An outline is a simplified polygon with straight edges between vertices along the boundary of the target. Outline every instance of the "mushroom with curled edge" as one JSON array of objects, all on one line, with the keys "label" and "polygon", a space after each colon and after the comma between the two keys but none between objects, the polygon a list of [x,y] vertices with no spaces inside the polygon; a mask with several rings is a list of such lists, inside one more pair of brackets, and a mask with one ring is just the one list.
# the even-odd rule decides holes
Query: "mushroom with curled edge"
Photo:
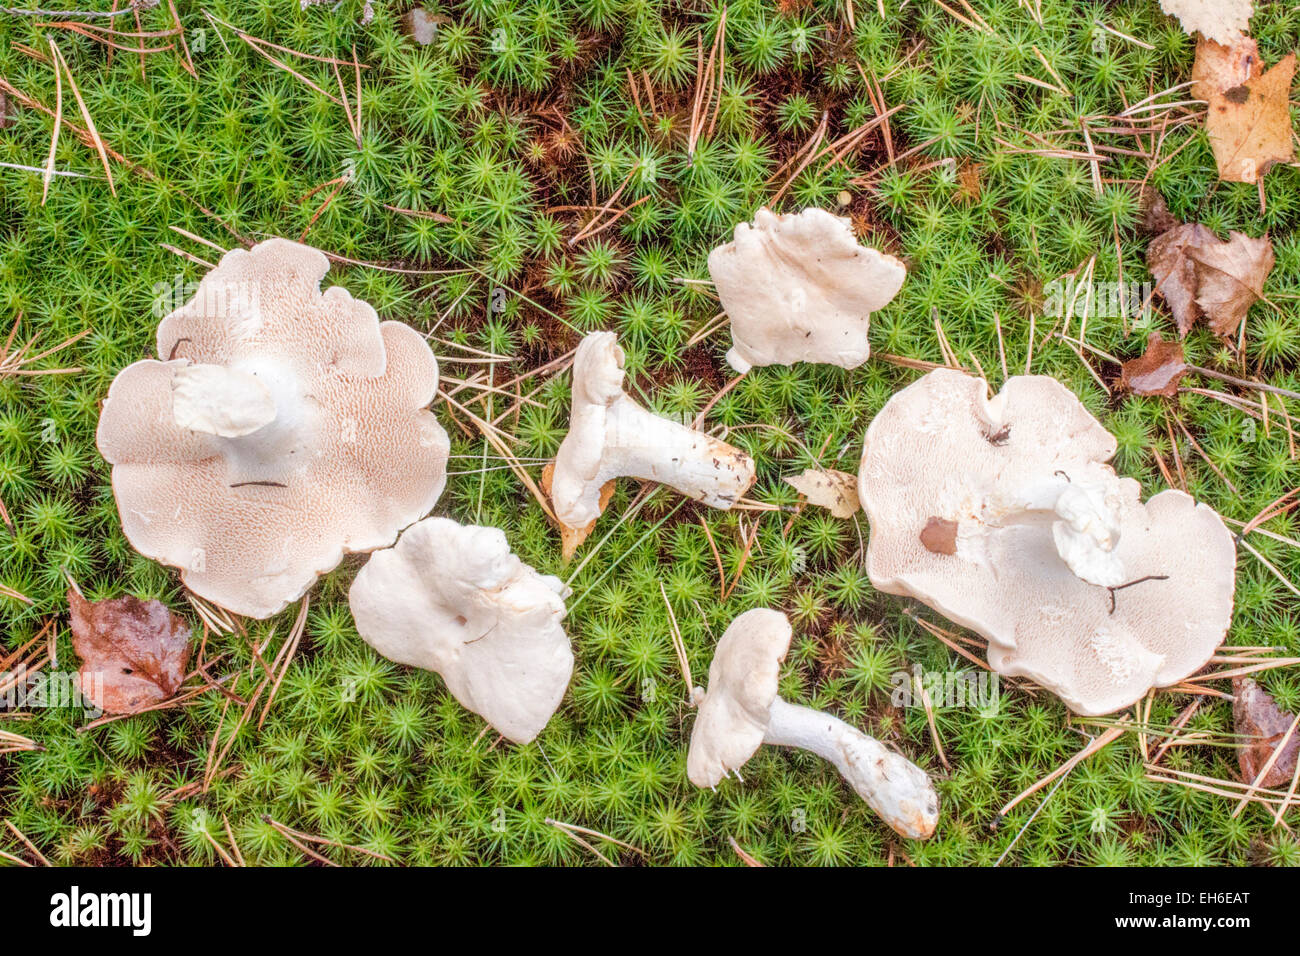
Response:
[{"label": "mushroom with curled edge", "polygon": [[563,535],[564,554],[567,561],[601,513],[609,495],[601,494],[608,482],[619,477],[632,477],[666,484],[685,496],[728,511],[755,482],[755,461],[744,452],[705,433],[656,415],[638,404],[624,392],[624,356],[613,332],[592,332],[579,343],[574,362],[570,428],[545,479]]},{"label": "mushroom with curled edge", "polygon": [[899,293],[907,270],[897,258],[858,244],[850,220],[813,207],[796,214],[776,214],[762,207],[753,222],[736,225],[733,241],[713,249],[708,258],[709,272],[731,326],[734,345],[727,354],[729,365],[742,374],[754,366],[791,365],[797,362],[828,363],[851,369],[861,365],[869,357],[869,314],[886,306]]},{"label": "mushroom with curled edge", "polygon": [[350,590],[349,601],[359,635],[378,652],[393,661],[438,672],[458,701],[516,744],[527,744],[539,734],[560,704],[574,667],[570,641],[562,626],[568,589],[557,577],[539,574],[511,552],[503,532],[497,528],[461,525],[447,518],[429,517],[408,528],[393,547],[375,552],[358,574]]},{"label": "mushroom with curled edge", "polygon": [[913,597],[989,639],[988,662],[1001,675],[1026,677],[1059,695],[1073,711],[1085,715],[1107,714],[1140,700],[1151,688],[1174,685],[1204,666],[1224,639],[1231,618],[1236,557],[1233,538],[1217,513],[1179,490],[1165,490],[1142,504],[1138,482],[1117,476],[1109,464],[1117,442],[1063,385],[1046,376],[1013,376],[991,400],[986,381],[949,369],[936,369],[893,396],[868,427],[859,473],[859,494],[870,522],[867,571],[875,588]]},{"label": "mushroom with curled edge", "polygon": [[696,786],[712,788],[732,772],[740,779],[739,769],[764,744],[808,750],[832,763],[859,796],[897,832],[912,839],[925,839],[933,834],[938,818],[938,799],[928,775],[919,767],[833,715],[785,702],[778,695],[779,672],[791,639],[791,625],[783,613],[758,607],[736,617],[719,640],[709,671],[709,689],[696,688],[694,694],[699,707],[688,754],[688,777]]},{"label": "mushroom with curled edge", "polygon": [[424,337],[401,322],[380,322],[374,309],[339,286],[319,289],[330,263],[318,249],[273,238],[249,249],[232,250],[202,279],[193,298],[161,320],[157,333],[158,358],[135,362],[115,377],[102,410],[96,442],[112,467],[112,481],[125,535],[138,552],[181,570],[184,583],[195,594],[240,615],[269,618],[297,599],[347,554],[391,545],[398,531],[429,512],[445,487],[449,440],[428,407],[437,392],[438,366]]}]

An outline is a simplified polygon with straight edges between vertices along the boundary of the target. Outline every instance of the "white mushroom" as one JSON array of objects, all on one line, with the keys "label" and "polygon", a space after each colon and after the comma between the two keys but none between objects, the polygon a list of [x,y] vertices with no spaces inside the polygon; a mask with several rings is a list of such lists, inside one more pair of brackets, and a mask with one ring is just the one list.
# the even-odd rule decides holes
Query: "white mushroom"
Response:
[{"label": "white mushroom", "polygon": [[558,578],[537,573],[510,551],[503,532],[496,528],[461,525],[447,518],[429,517],[407,528],[394,547],[375,552],[357,575],[348,597],[359,635],[378,652],[393,661],[438,672],[458,701],[516,744],[527,744],[540,733],[560,704],[571,677],[574,662],[569,639],[562,626],[568,590]]},{"label": "white mushroom", "polygon": [[586,530],[602,513],[601,489],[616,477],[632,477],[666,484],[682,494],[716,508],[729,510],[755,481],[755,464],[746,453],[706,434],[656,415],[639,405],[623,391],[623,353],[613,332],[592,332],[581,341],[574,360],[570,429],[559,450],[550,478],[550,492],[557,519],[569,529]]},{"label": "white mushroom", "polygon": [[1224,637],[1231,618],[1235,562],[1233,539],[1216,512],[1177,490],[1164,491],[1142,504],[1138,482],[1117,476],[1108,464],[1117,442],[1069,391],[1049,376],[1011,376],[997,396],[987,399],[987,382],[953,370],[938,368],[895,395],[868,427],[859,474],[859,494],[871,524],[867,569],[875,588],[914,597],[989,639],[988,663],[1002,675],[1027,677],[1058,694],[1076,713],[1107,714],[1139,700],[1149,689],[1177,683],[1204,666]]},{"label": "white mushroom", "polygon": [[1198,32],[1209,39],[1226,46],[1239,39],[1249,29],[1249,21],[1253,14],[1254,0],[1160,0],[1161,9],[1166,13],[1177,17],[1186,33],[1190,34]]},{"label": "white mushroom", "polygon": [[938,799],[928,776],[922,769],[835,716],[783,701],[777,694],[780,667],[791,641],[791,627],[784,613],[760,608],[738,615],[719,640],[709,671],[709,688],[694,691],[699,707],[688,755],[688,777],[696,786],[712,788],[733,771],[739,780],[739,768],[764,744],[810,750],[833,764],[855,791],[897,832],[912,839],[925,839],[933,834],[938,819]]},{"label": "white mushroom", "polygon": [[732,367],[743,374],[753,366],[815,362],[855,369],[869,357],[869,314],[884,307],[898,294],[907,272],[900,260],[858,244],[849,219],[810,207],[797,214],[775,214],[762,207],[752,223],[737,224],[733,241],[713,249],[708,258],[708,269],[732,328],[733,346],[726,356]]},{"label": "white mushroom", "polygon": [[113,468],[112,481],[125,535],[138,552],[181,569],[183,582],[193,593],[239,614],[268,618],[299,598],[346,554],[391,545],[399,530],[429,512],[444,488],[449,439],[427,407],[437,392],[438,366],[424,337],[403,323],[379,321],[374,309],[339,287],[319,289],[330,263],[319,250],[276,238],[252,248],[232,250],[203,278],[193,298],[161,321],[157,334],[158,360],[137,361],[116,376],[103,407],[96,441]]}]

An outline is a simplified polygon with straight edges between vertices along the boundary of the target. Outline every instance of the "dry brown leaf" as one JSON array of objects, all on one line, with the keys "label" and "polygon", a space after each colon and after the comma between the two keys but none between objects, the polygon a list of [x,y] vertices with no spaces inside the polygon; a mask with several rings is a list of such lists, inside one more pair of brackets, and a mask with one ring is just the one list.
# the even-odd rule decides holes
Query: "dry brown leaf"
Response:
[{"label": "dry brown leaf", "polygon": [[1200,277],[1196,300],[1214,332],[1222,336],[1234,335],[1254,301],[1263,296],[1264,283],[1275,262],[1271,241],[1267,237],[1253,238],[1231,231],[1229,242],[1203,245],[1191,249],[1187,252],[1198,264]]},{"label": "dry brown leaf", "polygon": [[860,509],[856,476],[832,469],[809,469],[796,476],[786,476],[783,480],[806,498],[811,505],[828,509],[835,518],[848,519]]},{"label": "dry brown leaf", "polygon": [[[1253,782],[1287,733],[1295,719],[1294,715],[1283,712],[1276,705],[1272,697],[1253,678],[1233,678],[1233,714],[1236,733],[1245,737],[1237,745],[1240,772],[1244,781]],[[1297,759],[1300,754],[1300,728],[1292,736],[1259,785],[1265,788],[1289,786],[1295,771]]]},{"label": "dry brown leaf", "polygon": [[1291,53],[1261,75],[1244,83],[1210,95],[1206,129],[1221,179],[1230,182],[1256,183],[1277,163],[1289,163],[1295,159],[1289,108],[1290,89],[1297,56]]},{"label": "dry brown leaf", "polygon": [[1203,37],[1199,40],[1191,75],[1193,83],[1190,92],[1193,98],[1208,102],[1214,94],[1221,93],[1255,79],[1261,74],[1262,66],[1256,41],[1249,36],[1240,36],[1230,44],[1224,45]]},{"label": "dry brown leaf", "polygon": [[1145,352],[1137,358],[1123,362],[1121,366],[1121,382],[1136,395],[1159,395],[1170,397],[1176,395],[1180,381],[1187,368],[1181,343],[1174,341],[1166,342],[1158,332],[1153,332],[1149,337]]},{"label": "dry brown leaf", "polygon": [[1180,220],[1172,214],[1163,196],[1153,187],[1147,186],[1142,189],[1139,198],[1139,208],[1142,216],[1140,226],[1143,233],[1153,236],[1162,234],[1182,224]]},{"label": "dry brown leaf", "polygon": [[1262,297],[1265,281],[1274,264],[1272,244],[1268,237],[1253,238],[1233,231],[1226,242],[1200,224],[1186,224],[1172,229],[1153,240],[1148,247],[1148,267],[1156,281],[1156,290],[1169,304],[1181,336],[1185,336],[1198,320],[1204,319],[1216,334],[1229,336],[1235,333],[1255,300]]},{"label": "dry brown leaf", "polygon": [[1196,32],[1224,44],[1230,43],[1236,34],[1247,32],[1253,11],[1254,0],[1161,0],[1160,6],[1163,11],[1178,18],[1185,32],[1189,34]]},{"label": "dry brown leaf", "polygon": [[131,596],[95,602],[86,600],[73,588],[68,593],[74,649],[83,660],[79,675],[82,693],[97,707],[108,713],[133,713],[171,697],[180,687],[188,666],[190,629],[184,619],[156,600],[143,601]]},{"label": "dry brown leaf", "polygon": [[958,172],[958,189],[957,194],[960,199],[967,202],[974,202],[978,200],[982,191],[982,168],[979,163],[963,163]]},{"label": "dry brown leaf", "polygon": [[948,555],[956,554],[957,546],[958,524],[954,521],[936,516],[930,516],[919,536],[924,547],[932,553]]}]

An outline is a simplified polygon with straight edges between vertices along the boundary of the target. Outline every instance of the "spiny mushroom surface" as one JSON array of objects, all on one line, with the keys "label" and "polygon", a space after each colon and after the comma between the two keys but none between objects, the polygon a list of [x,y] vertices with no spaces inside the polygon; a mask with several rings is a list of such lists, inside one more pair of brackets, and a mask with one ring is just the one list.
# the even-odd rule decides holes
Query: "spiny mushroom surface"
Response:
[{"label": "spiny mushroom surface", "polygon": [[778,695],[779,672],[793,633],[785,614],[761,607],[738,615],[720,638],[709,671],[709,689],[694,689],[699,708],[688,753],[688,777],[696,786],[712,788],[732,772],[740,779],[739,769],[764,744],[809,750],[832,763],[860,797],[900,834],[913,839],[927,839],[934,831],[938,816],[938,799],[927,773],[905,758],[832,715],[783,701]]},{"label": "spiny mushroom surface", "polygon": [[560,446],[550,479],[550,492],[557,519],[569,529],[585,530],[601,515],[601,488],[617,477],[633,477],[667,484],[682,494],[716,508],[729,510],[753,484],[756,476],[754,461],[744,452],[702,432],[661,417],[640,406],[623,391],[623,353],[613,332],[592,332],[581,341],[574,360],[570,431]]},{"label": "spiny mushroom surface", "polygon": [[274,615],[301,596],[346,554],[391,545],[399,530],[429,512],[445,487],[449,439],[428,408],[436,393],[439,368],[423,336],[401,322],[380,322],[374,309],[337,286],[320,291],[329,260],[314,248],[273,238],[247,250],[232,250],[203,278],[193,299],[163,319],[156,334],[159,359],[136,362],[116,376],[103,407],[97,435],[99,450],[113,467],[112,482],[125,535],[137,551],[181,570],[184,584],[197,595],[234,612],[258,618]]},{"label": "spiny mushroom surface", "polygon": [[731,326],[733,343],[726,360],[741,374],[753,367],[801,362],[827,363],[854,369],[869,358],[869,314],[884,307],[898,294],[907,272],[900,260],[858,244],[849,219],[813,207],[796,214],[776,214],[762,207],[752,223],[737,224],[733,241],[713,249],[708,258],[708,269]]},{"label": "spiny mushroom surface", "polygon": [[568,590],[557,577],[540,575],[511,552],[503,532],[496,528],[462,525],[446,518],[428,517],[405,530],[394,547],[375,552],[356,577],[348,597],[359,635],[382,655],[394,661],[438,672],[458,701],[516,744],[527,744],[540,733],[561,702],[572,672],[573,660],[569,639],[562,627]]},{"label": "spiny mushroom surface", "polygon": [[1117,476],[1108,464],[1116,449],[1116,441],[1063,385],[1046,376],[1011,376],[997,396],[987,399],[987,382],[954,370],[936,369],[895,395],[868,426],[859,474],[859,494],[870,521],[868,572],[874,586],[889,593],[909,595],[989,639],[988,663],[1002,675],[1027,677],[1058,694],[1072,710],[1085,715],[1107,714],[1139,700],[1151,688],[1173,685],[1203,667],[1223,639],[1231,619],[1235,563],[1234,541],[1217,513],[1180,491],[1166,490],[1142,504],[1138,482]]}]

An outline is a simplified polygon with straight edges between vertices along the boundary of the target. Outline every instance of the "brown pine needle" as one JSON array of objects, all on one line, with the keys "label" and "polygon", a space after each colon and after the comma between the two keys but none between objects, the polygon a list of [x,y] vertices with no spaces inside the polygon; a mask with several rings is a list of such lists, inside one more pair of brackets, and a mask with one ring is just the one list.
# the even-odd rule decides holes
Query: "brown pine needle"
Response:
[{"label": "brown pine needle", "polygon": [[62,123],[62,80],[57,58],[57,49],[51,36],[47,40],[50,48],[56,84],[56,103],[52,134],[43,180],[42,200],[41,205],[45,205],[47,199],[49,186],[54,174],[54,165],[60,130]]},{"label": "brown pine needle", "polygon": [[743,849],[733,836],[728,835],[728,840],[731,847],[738,857],[744,862],[746,866],[760,868],[766,865]]},{"label": "brown pine needle", "polygon": [[1016,805],[1054,780],[1068,773],[1081,762],[1099,751],[1121,736],[1129,727],[1130,719],[1127,715],[1115,726],[1093,739],[1090,743],[1059,767],[1014,798],[999,811],[996,821],[1000,822]]},{"label": "brown pine needle", "polygon": [[342,843],[294,829],[273,819],[268,815],[264,815],[262,819],[283,835],[301,850],[319,861],[332,866],[339,866],[331,860],[307,848],[304,844],[310,843],[359,853],[394,864],[398,861],[382,853],[361,846]]},{"label": "brown pine needle", "polygon": [[49,867],[52,865],[50,862],[40,851],[18,828],[12,821],[6,819],[5,824],[11,832],[15,834],[29,850],[44,866]]}]

